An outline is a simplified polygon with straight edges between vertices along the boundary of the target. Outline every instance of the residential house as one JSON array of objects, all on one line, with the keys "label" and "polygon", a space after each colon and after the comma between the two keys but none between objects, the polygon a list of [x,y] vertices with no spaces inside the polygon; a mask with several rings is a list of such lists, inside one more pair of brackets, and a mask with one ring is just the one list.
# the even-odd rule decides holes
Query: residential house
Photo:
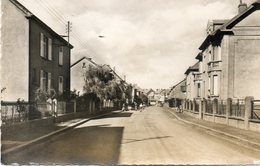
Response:
[{"label": "residential house", "polygon": [[156,103],[154,95],[155,97],[155,91],[152,89],[148,89],[150,90],[146,90],[145,94],[147,95],[148,99],[148,103],[151,105],[155,105]]},{"label": "residential house", "polygon": [[169,107],[179,107],[182,103],[182,101],[186,99],[186,79],[183,80],[172,87],[169,92],[168,99]]},{"label": "residential house", "polygon": [[208,31],[208,35],[199,48],[201,51],[201,60],[203,64],[203,68],[202,73],[206,73],[204,75],[205,85],[203,89],[204,93],[204,97],[207,97],[211,99],[244,98],[247,96],[253,96],[258,99],[260,99],[260,84],[258,83],[260,80],[260,46],[260,2],[259,0],[248,6],[244,3],[240,3],[238,7],[238,15],[227,21],[223,21],[218,25],[213,21],[210,27],[214,27]]},{"label": "residential house", "polygon": [[[185,71],[186,79],[186,99],[189,100],[193,100],[197,98],[200,98],[200,90],[201,86],[199,82],[196,82],[195,81],[195,74],[199,72],[199,69],[200,63],[198,62],[196,63],[192,66],[191,66]],[[197,81],[197,77],[196,80]]]},{"label": "residential house", "polygon": [[86,72],[89,68],[90,67],[101,67],[93,61],[91,60],[93,59],[84,56],[72,64],[71,65],[71,91],[77,90],[78,95],[82,95],[84,91],[83,86],[84,88],[85,82],[85,78],[84,76]]},{"label": "residential house", "polygon": [[69,94],[70,90],[70,62],[72,45],[65,40],[47,25],[34,15],[32,13],[16,0],[2,0],[1,8],[2,16],[2,27],[1,31],[2,41],[1,74],[1,89],[5,89],[2,94],[2,101],[17,101],[18,98],[28,101],[35,101],[35,90],[40,89],[43,91],[47,91],[51,89],[55,90],[57,95]]},{"label": "residential house", "polygon": [[156,104],[164,104],[168,97],[168,94],[169,90],[167,89],[156,89],[155,93],[154,94],[154,98],[156,102]]}]

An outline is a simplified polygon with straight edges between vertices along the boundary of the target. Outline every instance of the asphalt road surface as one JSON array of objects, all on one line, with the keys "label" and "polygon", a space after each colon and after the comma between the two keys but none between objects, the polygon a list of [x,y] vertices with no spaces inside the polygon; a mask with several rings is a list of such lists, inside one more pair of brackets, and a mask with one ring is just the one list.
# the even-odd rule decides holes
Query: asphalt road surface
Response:
[{"label": "asphalt road surface", "polygon": [[33,164],[37,163],[42,164],[59,164],[110,165],[155,164],[153,165],[184,164],[245,164],[260,163],[260,153],[235,144],[216,136],[209,131],[178,121],[173,115],[168,112],[166,108],[158,107],[149,107],[141,111],[129,111],[111,115],[89,121],[77,127],[51,139],[47,142],[38,146],[15,155],[9,156],[2,160],[8,163]]}]

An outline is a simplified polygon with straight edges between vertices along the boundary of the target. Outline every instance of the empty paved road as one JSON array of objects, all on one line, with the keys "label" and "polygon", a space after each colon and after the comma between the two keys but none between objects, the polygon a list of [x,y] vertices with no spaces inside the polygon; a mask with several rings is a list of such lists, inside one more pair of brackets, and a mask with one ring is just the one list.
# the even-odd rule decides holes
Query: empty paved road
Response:
[{"label": "empty paved road", "polygon": [[239,146],[219,137],[213,136],[214,134],[208,131],[189,125],[177,120],[173,115],[168,112],[166,108],[156,107],[149,107],[142,111],[131,111],[115,114],[92,120],[77,127],[76,128],[54,138],[45,144],[36,147],[31,150],[4,158],[3,160],[8,163],[16,163],[27,164],[31,163],[52,164],[95,164],[102,165],[125,164],[239,164],[260,163],[260,156],[259,152],[247,149]]}]

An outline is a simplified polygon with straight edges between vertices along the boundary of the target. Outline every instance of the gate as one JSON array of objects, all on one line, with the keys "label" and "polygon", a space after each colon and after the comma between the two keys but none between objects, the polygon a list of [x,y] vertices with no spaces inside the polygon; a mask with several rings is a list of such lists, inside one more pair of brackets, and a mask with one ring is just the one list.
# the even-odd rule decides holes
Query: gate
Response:
[{"label": "gate", "polygon": [[251,118],[253,119],[260,120],[260,100],[253,100],[252,103],[252,111]]}]

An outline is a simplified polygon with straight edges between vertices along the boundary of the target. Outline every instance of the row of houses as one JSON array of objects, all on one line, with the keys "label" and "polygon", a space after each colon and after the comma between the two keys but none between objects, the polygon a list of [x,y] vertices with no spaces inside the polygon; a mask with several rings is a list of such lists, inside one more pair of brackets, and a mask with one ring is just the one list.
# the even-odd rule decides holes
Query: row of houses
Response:
[{"label": "row of houses", "polygon": [[[28,120],[28,116],[35,118],[46,116],[51,116],[55,109],[60,114],[82,111],[93,114],[96,111],[101,111],[107,108],[112,109],[120,108],[119,101],[114,104],[111,100],[99,101],[94,94],[82,99],[76,100],[84,92],[83,88],[86,81],[84,75],[90,66],[95,67],[101,67],[111,72],[109,77],[113,78],[117,83],[121,83],[128,87],[123,95],[128,96],[127,101],[132,104],[136,99],[136,95],[140,93],[136,87],[128,83],[123,79],[108,65],[103,65],[97,64],[90,58],[84,57],[71,64],[71,53],[73,46],[61,35],[56,32],[49,26],[41,20],[20,3],[16,0],[2,0],[0,4],[1,8],[1,63],[0,71],[1,75],[0,90],[1,88],[1,106],[2,120],[6,122],[10,120],[15,121],[16,117],[20,123],[22,115],[24,115],[23,121]],[[50,105],[57,99],[56,107]],[[28,115],[32,113],[37,115]]]},{"label": "row of houses", "polygon": [[190,66],[185,72],[185,79],[172,87],[169,95],[170,99],[185,99],[192,100],[194,99],[199,100],[204,98],[212,100],[215,99],[240,98],[244,98],[247,96],[252,96],[260,100],[260,85],[259,83],[260,79],[259,75],[260,75],[260,29],[260,2],[259,0],[248,6],[244,3],[239,4],[238,9],[238,14],[230,20],[213,20],[209,21],[206,30],[207,35],[205,39],[199,47],[199,53],[193,57],[198,61],[194,65]]},{"label": "row of houses", "polygon": [[157,90],[149,89],[143,89],[142,92],[147,96],[148,100],[148,104],[151,105],[163,105],[167,99],[168,97],[169,89],[155,89]]},{"label": "row of houses", "polygon": [[84,57],[73,63],[71,63],[71,51],[74,47],[61,36],[45,23],[32,13],[24,6],[16,0],[3,0],[1,3],[1,7],[2,15],[1,20],[2,24],[1,29],[1,81],[1,101],[16,101],[18,99],[30,102],[35,101],[36,97],[35,95],[37,90],[46,91],[51,90],[55,91],[57,96],[63,95],[68,96],[71,90],[75,89],[82,95],[85,81],[84,78],[84,73],[88,70],[89,66],[96,67],[102,67],[111,71],[111,75],[119,82],[127,83],[108,65],[101,65],[97,64],[90,58]]},{"label": "row of houses", "polygon": [[[233,109],[237,108],[241,117],[251,118],[260,114],[250,114],[246,115],[245,110],[246,100],[244,99],[250,97],[249,107],[252,109],[254,102],[260,99],[260,64],[260,1],[258,0],[248,6],[241,1],[238,7],[238,14],[231,19],[217,20],[212,20],[208,22],[206,29],[206,37],[199,47],[198,55],[193,55],[197,62],[189,67],[185,72],[185,78],[171,88],[169,95],[169,105],[172,107],[181,107],[185,110],[189,110],[193,112],[198,113],[200,118],[206,118],[206,113],[212,113],[214,116],[218,111],[224,113],[227,118],[232,114],[226,109]],[[230,101],[240,101],[235,105],[229,106]],[[216,104],[216,107],[213,106],[215,101],[220,102]],[[218,104],[222,101],[222,105]],[[257,108],[254,109],[257,113]]]}]

